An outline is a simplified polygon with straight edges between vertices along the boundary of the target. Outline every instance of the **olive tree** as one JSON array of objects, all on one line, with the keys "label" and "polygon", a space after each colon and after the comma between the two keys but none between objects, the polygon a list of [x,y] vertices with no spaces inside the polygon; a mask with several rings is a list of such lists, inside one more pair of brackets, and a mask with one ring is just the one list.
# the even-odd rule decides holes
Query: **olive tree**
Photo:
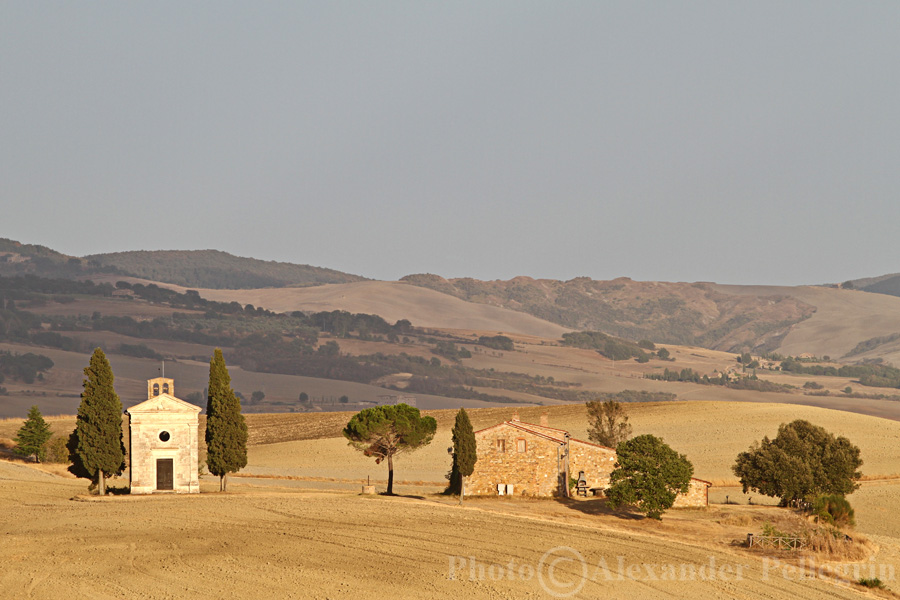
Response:
[{"label": "olive tree", "polygon": [[860,449],[844,437],[836,437],[823,428],[804,420],[796,420],[788,424],[780,424],[777,436],[771,440],[765,436],[761,442],[754,442],[748,451],[739,453],[732,470],[739,477],[745,493],[751,489],[759,493],[780,498],[783,506],[799,501],[810,502],[821,493],[844,496],[856,490],[861,473],[858,468],[862,465]]}]

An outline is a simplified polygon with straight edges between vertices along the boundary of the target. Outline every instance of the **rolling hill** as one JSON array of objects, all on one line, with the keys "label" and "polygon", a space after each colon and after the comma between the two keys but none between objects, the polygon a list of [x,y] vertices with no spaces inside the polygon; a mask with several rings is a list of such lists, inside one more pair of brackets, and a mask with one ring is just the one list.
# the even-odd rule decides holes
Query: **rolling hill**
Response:
[{"label": "rolling hill", "polygon": [[501,307],[472,303],[430,290],[393,282],[368,281],[344,284],[299,288],[240,290],[224,290],[202,289],[197,291],[206,299],[225,302],[236,301],[242,304],[250,303],[276,312],[342,310],[351,312],[376,314],[390,322],[406,319],[421,327],[501,332],[552,338],[558,337],[570,329],[531,315]]},{"label": "rolling hill", "polygon": [[63,254],[45,246],[21,243],[10,239],[0,238],[0,275],[35,275],[40,277],[77,279],[105,274],[127,276],[188,287],[223,288],[241,289],[267,287],[302,286],[363,281],[367,278],[321,267],[240,257],[216,250],[178,251],[131,251],[76,257]]},{"label": "rolling hill", "polygon": [[889,274],[876,277],[851,280],[843,284],[843,287],[853,289],[874,293],[885,294],[895,296],[900,296],[900,274],[897,273],[893,274]]},{"label": "rolling hill", "polygon": [[314,285],[363,281],[363,277],[321,267],[240,257],[218,250],[174,251],[135,251],[90,255],[85,260],[102,268],[114,267],[117,272],[145,279],[193,288],[198,287],[220,289],[228,288],[237,289]]},{"label": "rolling hill", "polygon": [[728,351],[751,349],[758,351],[775,350],[793,326],[812,315],[816,308],[784,292],[755,295],[725,294],[710,283],[637,282],[627,278],[599,282],[585,277],[564,281],[519,277],[506,281],[481,281],[467,278],[447,280],[435,275],[409,275],[400,280],[411,285],[428,288],[472,302],[497,306],[523,312],[574,329],[600,331],[633,340],[647,339],[663,343],[699,346]]},{"label": "rolling hill", "polygon": [[856,346],[862,342],[900,332],[900,298],[890,295],[869,293],[861,291],[815,286],[799,286],[793,287],[716,285],[716,289],[724,293],[757,297],[773,294],[785,294],[816,308],[815,313],[802,322],[795,325],[782,340],[777,350],[784,354],[795,355],[809,353],[819,356],[829,355],[833,358],[856,362],[861,360],[879,358],[894,364],[900,364],[900,344],[895,340],[874,346],[869,352],[847,356]]},{"label": "rolling hill", "polygon": [[28,275],[91,280],[113,284],[122,280],[180,290],[197,289],[205,299],[254,305],[278,312],[343,310],[380,315],[390,322],[406,318],[418,326],[462,331],[499,332],[555,339],[570,330],[595,330],[633,340],[647,339],[659,343],[697,346],[730,352],[776,352],[793,355],[808,353],[848,362],[877,359],[900,364],[900,300],[892,291],[900,276],[891,275],[851,281],[849,286],[743,286],[696,282],[641,282],[623,278],[603,282],[583,277],[565,281],[519,277],[506,281],[483,281],[467,278],[445,279],[436,275],[410,275],[397,282],[382,282],[323,268],[238,257],[217,250],[185,251],[122,252],[75,258],[43,246],[0,239],[0,275]]}]

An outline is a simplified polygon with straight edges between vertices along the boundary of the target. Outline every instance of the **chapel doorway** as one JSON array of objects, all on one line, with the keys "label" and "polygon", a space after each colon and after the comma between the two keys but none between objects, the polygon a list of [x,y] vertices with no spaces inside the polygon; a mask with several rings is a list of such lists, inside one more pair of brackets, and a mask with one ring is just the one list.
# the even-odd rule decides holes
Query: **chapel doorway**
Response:
[{"label": "chapel doorway", "polygon": [[170,458],[166,459],[157,459],[156,463],[157,467],[157,490],[166,491],[166,490],[170,491],[174,489],[174,479],[173,475],[174,471],[174,463],[173,459]]}]

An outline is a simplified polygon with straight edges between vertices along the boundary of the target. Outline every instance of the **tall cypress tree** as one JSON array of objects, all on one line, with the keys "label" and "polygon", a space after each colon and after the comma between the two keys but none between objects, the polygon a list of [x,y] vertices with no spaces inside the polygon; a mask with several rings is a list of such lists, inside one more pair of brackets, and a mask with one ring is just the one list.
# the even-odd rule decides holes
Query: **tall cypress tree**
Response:
[{"label": "tall cypress tree", "polygon": [[460,490],[459,503],[462,504],[465,492],[465,480],[473,473],[477,458],[477,447],[473,429],[469,417],[462,407],[457,414],[452,434],[454,454],[454,465],[460,476]]},{"label": "tall cypress tree", "polygon": [[17,436],[14,440],[17,445],[14,452],[24,456],[33,456],[37,462],[42,462],[45,453],[44,446],[49,440],[52,434],[49,424],[44,420],[38,406],[34,404],[31,408],[28,414],[28,418],[18,431]]},{"label": "tall cypress tree", "polygon": [[246,448],[248,436],[247,426],[241,411],[241,405],[231,386],[231,380],[221,350],[217,348],[210,362],[210,373],[208,389],[207,422],[205,438],[207,445],[207,463],[210,473],[220,477],[220,491],[227,491],[227,473],[236,472],[247,465],[247,452]]},{"label": "tall cypress tree", "polygon": [[113,387],[114,377],[109,362],[99,346],[92,355],[88,366],[84,370],[83,391],[76,421],[76,427],[69,439],[68,447],[73,464],[69,470],[80,477],[90,478],[98,486],[100,495],[106,494],[106,478],[124,472],[126,451],[123,441],[122,420],[123,408],[120,400]]}]

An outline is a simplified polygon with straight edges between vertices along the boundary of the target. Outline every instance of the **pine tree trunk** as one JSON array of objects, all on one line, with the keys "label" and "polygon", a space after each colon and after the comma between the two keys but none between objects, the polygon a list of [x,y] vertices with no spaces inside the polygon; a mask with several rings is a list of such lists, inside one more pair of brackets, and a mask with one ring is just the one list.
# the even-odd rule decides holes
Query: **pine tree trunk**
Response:
[{"label": "pine tree trunk", "polygon": [[392,455],[388,455],[389,478],[388,479],[387,495],[393,495],[393,470]]},{"label": "pine tree trunk", "polygon": [[465,491],[465,485],[466,477],[462,476],[461,477],[461,483],[459,499],[459,505],[461,506],[463,503]]},{"label": "pine tree trunk", "polygon": [[99,477],[98,484],[98,489],[99,495],[103,496],[106,495],[105,476],[101,468],[98,472]]}]

